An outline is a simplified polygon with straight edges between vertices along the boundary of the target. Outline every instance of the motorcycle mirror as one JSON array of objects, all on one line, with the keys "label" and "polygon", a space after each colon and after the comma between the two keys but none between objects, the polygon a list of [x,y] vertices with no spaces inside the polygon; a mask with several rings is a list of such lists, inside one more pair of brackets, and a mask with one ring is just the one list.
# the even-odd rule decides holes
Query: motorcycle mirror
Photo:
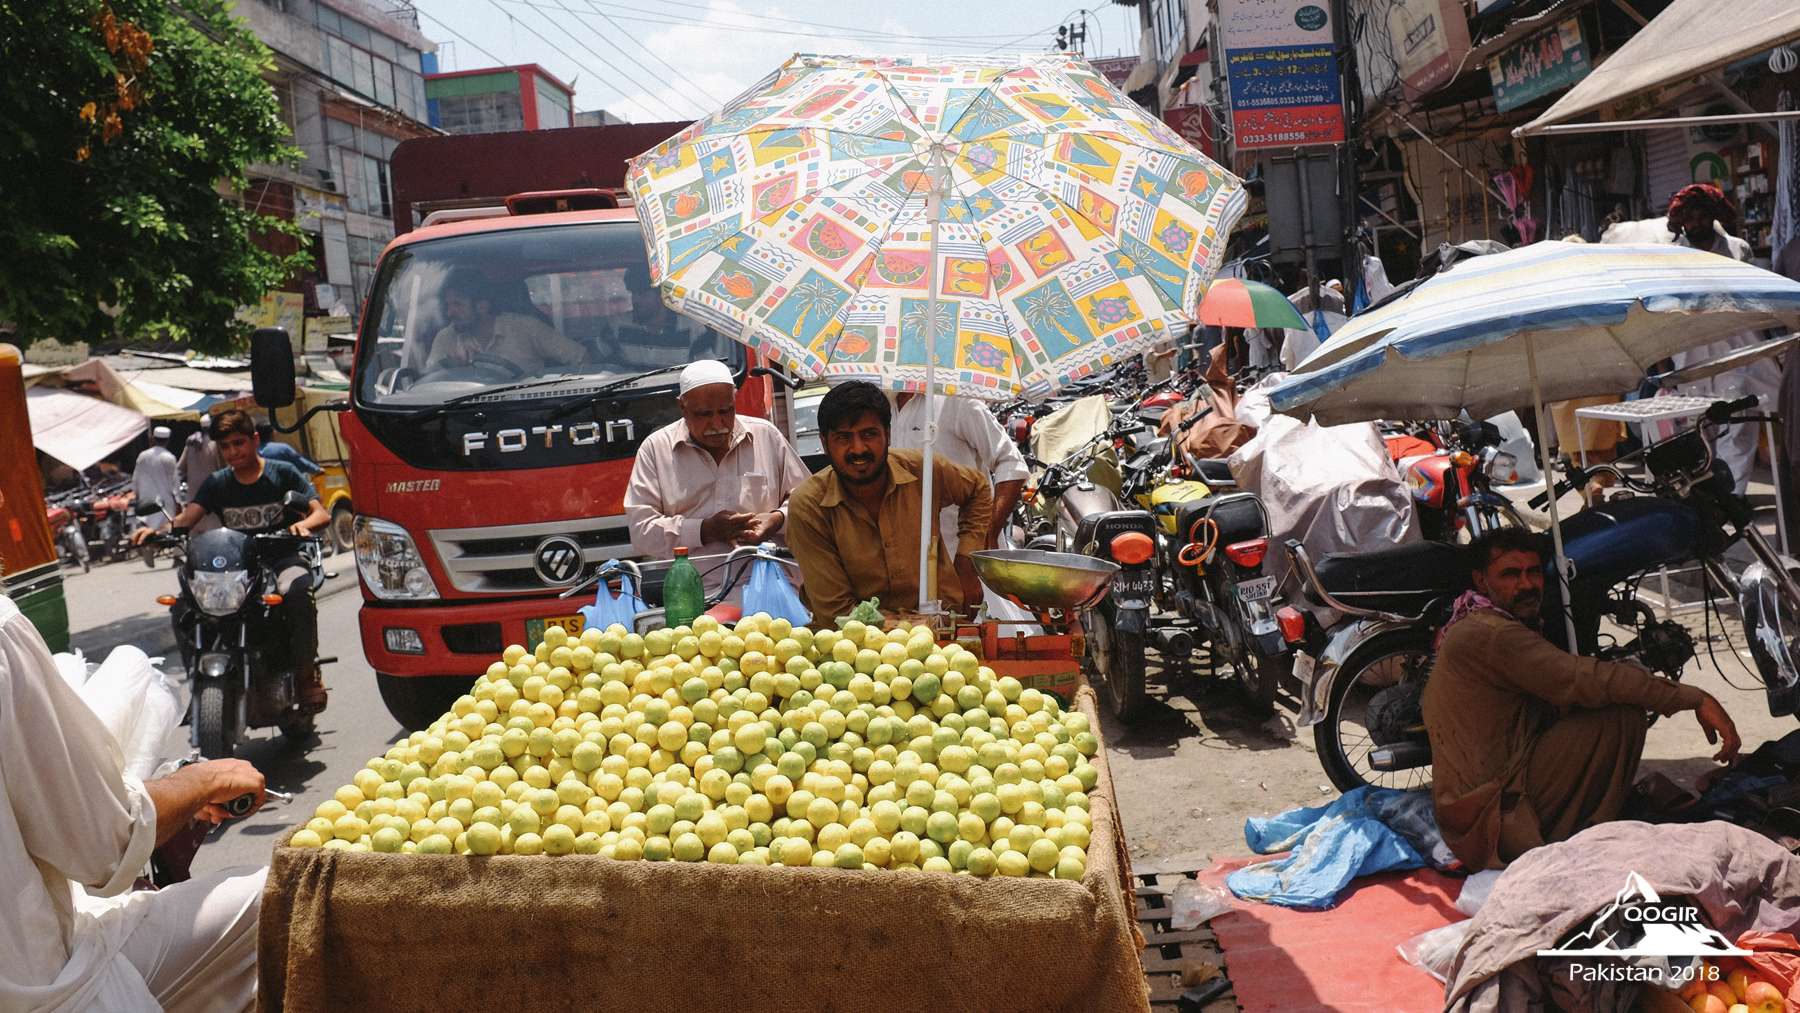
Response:
[{"label": "motorcycle mirror", "polygon": [[272,409],[291,406],[295,399],[295,384],[294,353],[291,340],[286,329],[281,327],[258,328],[253,335],[251,343],[252,386],[254,399],[259,406]]},{"label": "motorcycle mirror", "polygon": [[296,491],[290,491],[282,499],[282,526],[289,526],[302,520],[310,514],[310,501],[300,493]]},{"label": "motorcycle mirror", "polygon": [[134,515],[141,517],[147,516],[162,512],[163,508],[160,499],[152,497],[137,501],[134,507]]}]

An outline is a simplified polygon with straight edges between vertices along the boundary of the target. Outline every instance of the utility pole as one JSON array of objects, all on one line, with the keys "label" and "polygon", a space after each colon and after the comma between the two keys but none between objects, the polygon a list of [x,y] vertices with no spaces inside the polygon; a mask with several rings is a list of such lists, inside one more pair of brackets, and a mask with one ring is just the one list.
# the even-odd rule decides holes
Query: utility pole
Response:
[{"label": "utility pole", "polygon": [[1333,0],[1332,25],[1340,79],[1340,91],[1345,139],[1339,150],[1340,229],[1340,276],[1344,284],[1346,314],[1362,280],[1361,261],[1357,255],[1354,239],[1359,223],[1357,200],[1357,155],[1360,145],[1362,106],[1354,30],[1350,20],[1354,13],[1348,0]]}]

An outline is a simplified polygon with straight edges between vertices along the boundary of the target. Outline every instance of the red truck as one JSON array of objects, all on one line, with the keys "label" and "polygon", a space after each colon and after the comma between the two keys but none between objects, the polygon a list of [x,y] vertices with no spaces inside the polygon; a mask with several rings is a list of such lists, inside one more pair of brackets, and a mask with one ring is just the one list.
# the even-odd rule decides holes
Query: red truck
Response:
[{"label": "red truck", "polygon": [[[392,162],[397,236],[381,257],[360,323],[349,399],[338,407],[355,496],[355,548],[364,599],[359,618],[364,649],[388,709],[408,728],[421,728],[442,713],[509,643],[535,644],[547,623],[577,624],[584,597],[558,598],[608,558],[633,556],[622,501],[638,446],[649,433],[679,417],[674,391],[680,367],[699,358],[723,358],[740,377],[739,412],[769,418],[773,387],[742,344],[669,311],[649,283],[645,241],[623,186],[626,161],[687,125],[666,123],[414,139],[399,145]],[[291,356],[254,356],[259,402],[279,401]],[[655,602],[661,576],[647,573],[648,597]],[[497,335],[488,353],[468,335]]]}]

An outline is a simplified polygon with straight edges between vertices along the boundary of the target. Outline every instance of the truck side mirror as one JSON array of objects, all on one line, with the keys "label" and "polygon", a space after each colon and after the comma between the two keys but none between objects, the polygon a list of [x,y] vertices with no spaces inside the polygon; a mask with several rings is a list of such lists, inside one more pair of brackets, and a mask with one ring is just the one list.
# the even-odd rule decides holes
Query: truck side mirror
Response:
[{"label": "truck side mirror", "polygon": [[272,409],[289,407],[294,403],[296,395],[292,345],[287,330],[281,327],[258,328],[253,335],[251,343],[252,386],[254,399],[259,406]]}]

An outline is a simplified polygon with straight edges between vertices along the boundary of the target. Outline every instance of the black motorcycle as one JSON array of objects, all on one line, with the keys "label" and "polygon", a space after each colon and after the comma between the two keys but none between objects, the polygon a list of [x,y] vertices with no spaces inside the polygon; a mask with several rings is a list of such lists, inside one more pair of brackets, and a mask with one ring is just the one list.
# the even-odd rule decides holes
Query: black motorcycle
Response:
[{"label": "black motorcycle", "polygon": [[[1631,493],[1574,515],[1563,523],[1564,552],[1574,573],[1566,607],[1553,568],[1547,574],[1542,620],[1550,640],[1562,644],[1570,615],[1579,654],[1610,660],[1633,659],[1657,673],[1676,680],[1695,653],[1694,640],[1682,624],[1658,619],[1637,595],[1640,581],[1660,568],[1695,561],[1712,592],[1739,604],[1748,649],[1765,684],[1771,716],[1794,714],[1800,707],[1800,565],[1782,557],[1753,525],[1750,505],[1736,495],[1729,469],[1715,459],[1710,427],[1761,420],[1733,414],[1756,404],[1753,398],[1713,404],[1700,424],[1664,442],[1584,472],[1571,468],[1570,481],[1557,484],[1559,496],[1601,471],[1609,472]],[[1305,687],[1299,725],[1313,725],[1320,762],[1335,785],[1344,792],[1365,784],[1409,789],[1430,779],[1431,750],[1418,702],[1433,662],[1436,635],[1470,580],[1465,547],[1426,541],[1373,553],[1328,556],[1315,563],[1297,541],[1287,545],[1308,599],[1345,615],[1328,631],[1291,606],[1279,612],[1284,633],[1300,653],[1295,673]],[[1724,552],[1741,539],[1757,560],[1737,573],[1726,565]],[[1632,637],[1622,645],[1601,631],[1601,621],[1609,618]]]},{"label": "black motorcycle", "polygon": [[1160,579],[1152,641],[1167,660],[1181,662],[1189,657],[1197,643],[1206,643],[1209,666],[1215,671],[1224,662],[1247,695],[1250,708],[1263,717],[1273,714],[1278,692],[1292,660],[1275,618],[1276,579],[1263,573],[1270,526],[1266,508],[1256,493],[1240,490],[1225,459],[1196,459],[1178,448],[1183,432],[1204,416],[1197,413],[1168,437],[1159,437],[1145,444],[1123,464],[1126,498],[1150,509],[1157,521],[1155,565]]},{"label": "black motorcycle", "polygon": [[[207,758],[228,758],[251,728],[277,727],[290,742],[301,742],[313,733],[316,716],[300,707],[302,686],[297,683],[306,661],[291,657],[289,627],[292,620],[276,582],[276,564],[298,555],[311,567],[315,594],[325,581],[319,535],[293,536],[284,530],[308,515],[308,505],[296,492],[286,496],[279,528],[271,533],[250,533],[222,527],[194,536],[164,534],[148,540],[169,547],[185,546],[185,561],[177,572],[181,594],[160,600],[171,606],[177,643],[191,683],[191,745]],[[337,659],[319,658],[319,666]]]},{"label": "black motorcycle", "polygon": [[1146,700],[1145,655],[1150,607],[1160,588],[1153,560],[1156,521],[1148,511],[1126,507],[1112,490],[1091,480],[1090,471],[1102,456],[1115,450],[1115,443],[1144,432],[1141,422],[1128,413],[1115,419],[1112,426],[1052,465],[1028,456],[1027,463],[1042,472],[1019,506],[1007,531],[1026,536],[1007,540],[1024,548],[1079,553],[1120,566],[1107,594],[1080,614],[1080,622],[1090,646],[1081,663],[1117,720],[1129,723],[1142,713]]}]

